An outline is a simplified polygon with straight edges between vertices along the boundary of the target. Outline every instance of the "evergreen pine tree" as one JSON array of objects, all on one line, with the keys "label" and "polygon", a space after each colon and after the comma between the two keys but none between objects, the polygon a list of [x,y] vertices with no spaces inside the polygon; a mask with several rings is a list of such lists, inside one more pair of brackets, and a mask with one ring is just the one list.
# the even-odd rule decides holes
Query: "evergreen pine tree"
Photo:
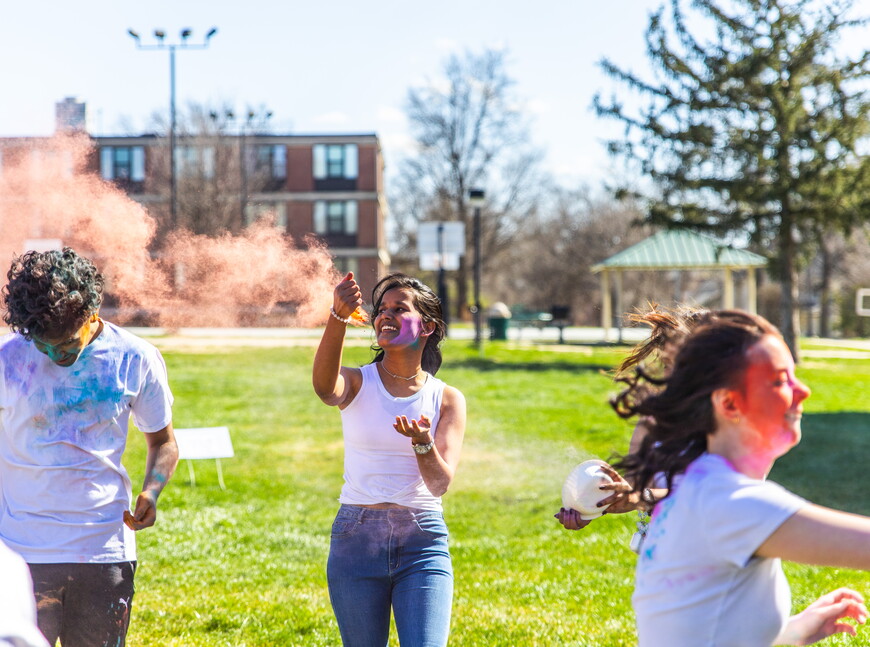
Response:
[{"label": "evergreen pine tree", "polygon": [[[639,162],[642,174],[653,181],[652,191],[632,191],[648,200],[648,221],[672,227],[687,227],[737,239],[747,239],[771,258],[771,268],[782,287],[780,327],[787,343],[797,359],[798,319],[798,270],[803,259],[813,251],[823,233],[834,226],[847,231],[854,223],[866,221],[870,212],[867,191],[870,180],[870,160],[859,153],[868,133],[870,102],[863,84],[870,75],[870,52],[849,60],[836,50],[844,30],[865,24],[867,19],[850,17],[853,1],[783,0],[692,0],[692,7],[705,19],[689,28],[681,0],[671,0],[670,22],[666,22],[664,6],[651,15],[645,41],[657,78],[651,83],[605,59],[601,64],[608,75],[642,95],[648,104],[634,112],[615,99],[594,98],[598,115],[617,119],[626,125],[625,138],[607,143],[612,153]],[[696,34],[709,27],[709,36]]]}]

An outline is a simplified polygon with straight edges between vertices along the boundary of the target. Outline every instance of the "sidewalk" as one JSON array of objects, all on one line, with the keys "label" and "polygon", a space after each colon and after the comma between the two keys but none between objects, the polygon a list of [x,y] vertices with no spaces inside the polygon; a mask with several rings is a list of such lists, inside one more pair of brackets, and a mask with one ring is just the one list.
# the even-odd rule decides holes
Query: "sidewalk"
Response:
[{"label": "sidewalk", "polygon": [[[215,347],[223,345],[261,347],[315,346],[322,336],[323,328],[180,328],[176,329],[129,327],[129,331],[152,342],[160,348],[173,349],[188,349]],[[559,344],[559,331],[555,328],[540,329],[529,327],[520,329],[508,327],[508,341],[515,343],[542,344]],[[565,349],[581,344],[605,344],[603,328],[566,327],[563,336]],[[373,344],[372,328],[368,327],[361,328],[347,327],[346,344],[366,346]],[[450,340],[471,342],[474,338],[474,329],[465,323],[449,327],[448,336]],[[645,338],[648,332],[645,328],[623,329],[623,343],[633,344]],[[618,336],[617,329],[611,329],[609,343],[616,343]],[[484,343],[489,343],[489,329],[483,329]]]}]

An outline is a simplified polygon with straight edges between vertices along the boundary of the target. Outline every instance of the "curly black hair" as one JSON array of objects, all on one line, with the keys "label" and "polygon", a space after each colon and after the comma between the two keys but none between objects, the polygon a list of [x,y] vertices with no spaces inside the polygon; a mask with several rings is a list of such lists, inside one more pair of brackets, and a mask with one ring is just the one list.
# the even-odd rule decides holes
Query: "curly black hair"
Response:
[{"label": "curly black hair", "polygon": [[7,274],[8,282],[2,291],[5,308],[3,319],[12,330],[21,334],[29,341],[33,337],[49,337],[69,334],[82,327],[89,317],[98,310],[102,302],[104,279],[90,260],[78,255],[72,248],[66,247],[61,251],[36,252],[31,251],[14,258]]}]

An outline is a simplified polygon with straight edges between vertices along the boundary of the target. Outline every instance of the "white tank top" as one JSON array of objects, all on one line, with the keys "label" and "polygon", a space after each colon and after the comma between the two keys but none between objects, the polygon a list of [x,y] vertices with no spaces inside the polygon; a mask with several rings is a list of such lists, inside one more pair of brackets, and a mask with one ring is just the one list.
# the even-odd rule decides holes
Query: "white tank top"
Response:
[{"label": "white tank top", "polygon": [[422,479],[410,439],[394,430],[396,416],[406,415],[410,421],[424,415],[432,422],[433,437],[439,421],[442,398],[445,383],[429,374],[423,387],[416,393],[408,397],[395,397],[388,393],[381,380],[375,362],[361,367],[362,385],[354,399],[341,413],[345,448],[344,471],[344,483],[339,500],[342,504],[365,505],[388,502],[419,509],[442,511],[441,499],[432,495]]}]

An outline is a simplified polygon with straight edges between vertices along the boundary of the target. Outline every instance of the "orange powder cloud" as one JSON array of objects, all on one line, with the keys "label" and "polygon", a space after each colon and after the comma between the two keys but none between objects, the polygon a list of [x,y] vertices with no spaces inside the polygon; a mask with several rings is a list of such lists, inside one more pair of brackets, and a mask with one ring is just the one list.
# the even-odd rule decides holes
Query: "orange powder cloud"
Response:
[{"label": "orange powder cloud", "polygon": [[120,323],[145,316],[150,323],[169,327],[188,326],[232,326],[269,323],[284,325],[312,326],[322,324],[328,314],[334,285],[341,279],[326,248],[312,239],[300,246],[268,223],[258,223],[237,235],[225,234],[214,238],[181,231],[170,234],[159,254],[153,257],[150,250],[157,224],[147,210],[93,172],[83,172],[92,145],[88,137],[69,137],[35,143],[18,159],[3,159],[0,176],[0,284],[5,284],[5,272],[14,255],[23,252],[28,239],[57,239],[93,260],[107,280],[107,290],[118,304],[111,317]]}]

